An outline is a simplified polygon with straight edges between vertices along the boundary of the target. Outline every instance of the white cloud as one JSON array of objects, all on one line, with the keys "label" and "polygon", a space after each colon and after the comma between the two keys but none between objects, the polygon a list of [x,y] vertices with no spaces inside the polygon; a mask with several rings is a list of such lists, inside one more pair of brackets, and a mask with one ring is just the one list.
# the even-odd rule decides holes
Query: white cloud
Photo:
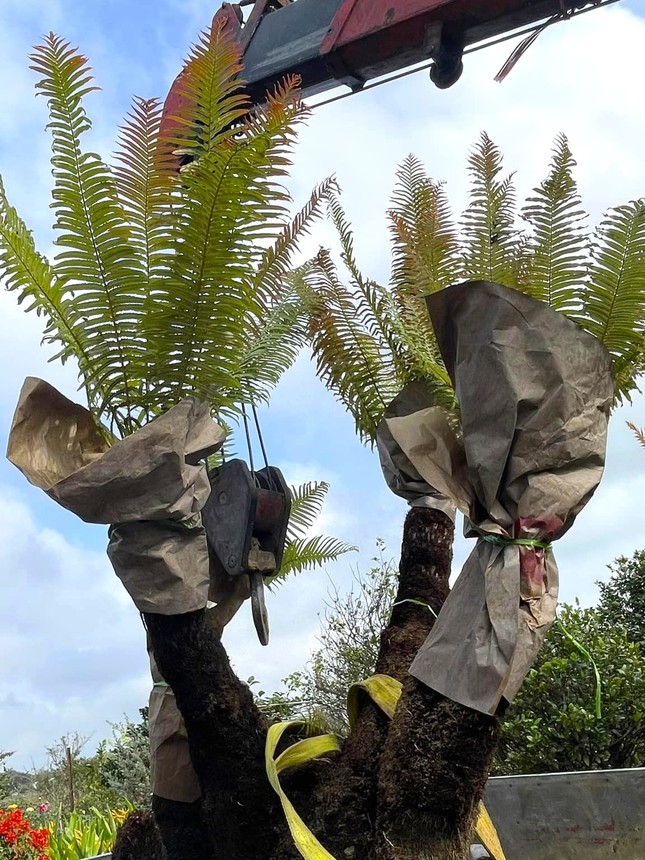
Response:
[{"label": "white cloud", "polygon": [[0,747],[15,750],[14,767],[42,757],[44,746],[66,732],[78,730],[83,734],[108,734],[107,720],[118,720],[126,710],[133,716],[145,702],[147,691],[145,637],[138,614],[113,573],[104,552],[96,552],[37,522],[19,494],[0,486],[0,561],[3,623],[0,638],[0,652],[3,656],[0,677],[0,700],[6,706],[0,709]]}]

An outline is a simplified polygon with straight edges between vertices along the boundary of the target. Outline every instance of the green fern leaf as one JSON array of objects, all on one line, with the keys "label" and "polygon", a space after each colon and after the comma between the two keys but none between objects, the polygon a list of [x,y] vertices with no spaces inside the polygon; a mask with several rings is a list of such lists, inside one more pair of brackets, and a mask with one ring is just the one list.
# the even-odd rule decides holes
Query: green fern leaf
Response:
[{"label": "green fern leaf", "polygon": [[174,142],[196,147],[199,157],[183,171],[168,216],[173,218],[174,241],[164,261],[166,276],[155,283],[145,322],[147,341],[155,343],[158,356],[152,388],[161,404],[173,403],[190,393],[210,401],[218,411],[235,412],[235,404],[246,397],[238,372],[247,355],[248,323],[264,319],[252,275],[263,259],[267,240],[275,241],[283,230],[289,197],[276,181],[284,175],[297,124],[305,116],[291,80],[269,97],[265,108],[239,122],[249,103],[240,92],[238,47],[216,29],[202,38],[194,49],[182,79],[190,113],[177,119],[183,135]]},{"label": "green fern leaf", "polygon": [[263,311],[262,316],[247,321],[247,336],[237,372],[244,398],[249,402],[268,401],[270,393],[286,370],[294,363],[301,349],[306,345],[310,306],[313,300],[311,292],[303,281],[302,272],[299,270],[283,277],[283,291],[279,298]]},{"label": "green fern leaf", "polygon": [[392,334],[392,329],[388,321],[388,316],[394,309],[392,305],[389,292],[376,282],[363,276],[355,258],[353,233],[346,215],[337,195],[332,194],[329,204],[329,216],[336,230],[341,246],[341,259],[350,276],[350,283],[354,298],[356,316],[367,333],[379,344],[383,353],[390,361],[395,374],[403,370],[403,360],[397,340]]},{"label": "green fern leaf", "polygon": [[336,180],[331,177],[321,183],[314,189],[310,198],[302,209],[284,226],[272,245],[263,252],[262,258],[253,276],[253,288],[258,304],[263,311],[274,306],[281,296],[285,277],[291,278],[294,253],[297,249],[300,238],[308,234],[314,222],[323,215],[322,206],[337,188]]},{"label": "green fern leaf", "polygon": [[8,290],[17,291],[19,304],[26,302],[26,311],[33,310],[46,318],[44,342],[60,344],[60,350],[51,360],[60,358],[63,362],[73,356],[77,358],[82,374],[88,373],[90,361],[84,350],[83,343],[77,338],[75,330],[68,325],[68,299],[49,262],[36,250],[32,235],[7,199],[3,183],[0,178],[0,279]]},{"label": "green fern leaf", "polygon": [[155,276],[163,277],[160,256],[171,240],[168,222],[162,216],[169,202],[170,188],[173,182],[174,160],[169,147],[162,145],[159,139],[162,113],[162,108],[158,99],[146,99],[135,97],[130,111],[121,129],[115,158],[117,162],[114,172],[117,192],[127,218],[131,233],[131,240],[136,247],[143,264],[142,291],[147,298],[151,281]]},{"label": "green fern leaf", "polygon": [[416,270],[417,281],[410,285],[407,280],[408,264],[402,260],[406,253],[409,260],[416,255],[415,240],[410,240],[411,252],[404,251],[399,232],[394,239],[402,264],[395,271],[394,284],[389,290],[363,276],[355,259],[353,234],[338,198],[332,194],[329,213],[340,241],[342,262],[349,276],[349,284],[344,284],[329,253],[323,250],[319,253],[308,279],[319,299],[311,318],[310,337],[319,376],[353,416],[361,440],[373,443],[386,406],[407,382],[420,377],[426,378],[436,391],[438,403],[454,404],[454,393],[441,359],[422,294],[430,266],[436,264],[435,276],[448,278],[448,261],[458,261],[447,234],[450,228],[443,200],[432,198],[439,208],[434,226],[417,224],[415,218],[426,219],[429,211],[413,186],[425,177],[417,160],[408,159],[404,180],[397,188],[393,200],[405,214],[407,227],[418,237],[428,237],[433,231],[442,235],[437,244],[444,242],[445,253],[418,255],[422,261]]},{"label": "green fern leaf", "polygon": [[323,250],[317,256],[308,281],[319,298],[310,322],[310,338],[319,376],[327,386],[343,403],[353,416],[359,434],[365,441],[373,441],[385,408],[397,391],[397,378],[386,345],[376,336],[370,320],[369,304],[360,301],[356,293],[342,284],[329,253]]},{"label": "green fern leaf", "polygon": [[428,177],[420,161],[414,155],[408,155],[397,172],[397,181],[392,198],[392,207],[388,213],[392,243],[392,268],[391,285],[395,295],[412,293],[417,296],[424,296],[457,282],[462,279],[462,274],[457,235],[445,189],[444,183],[435,183]]},{"label": "green fern leaf", "polygon": [[502,178],[503,160],[501,152],[486,134],[482,133],[480,140],[471,153],[468,162],[468,171],[471,177],[470,202],[464,214],[462,231],[464,247],[463,268],[465,278],[493,281],[512,287],[516,286],[513,279],[515,253],[518,239],[515,224],[516,197],[512,174]]},{"label": "green fern leaf", "polygon": [[83,97],[95,89],[86,59],[60,38],[51,33],[32,55],[33,68],[40,76],[37,88],[48,100],[52,138],[53,206],[56,213],[57,245],[67,249],[58,253],[55,259],[57,277],[67,294],[75,294],[66,307],[68,323],[82,347],[93,372],[84,372],[90,398],[99,414],[109,408],[111,418],[122,432],[127,432],[136,420],[134,407],[142,366],[140,331],[143,303],[139,288],[142,270],[123,211],[118,201],[113,178],[108,168],[96,154],[82,152],[81,137],[92,126],[82,104]]},{"label": "green fern leaf", "polygon": [[275,582],[292,573],[298,573],[318,567],[336,560],[342,555],[348,552],[356,551],[358,548],[331,537],[319,536],[308,538],[299,538],[288,542],[285,547],[280,572],[270,581]]},{"label": "green fern leaf", "polygon": [[521,215],[533,227],[533,236],[529,245],[529,257],[522,279],[526,282],[525,291],[563,313],[572,314],[579,312],[586,274],[588,237],[584,228],[587,216],[583,209],[572,172],[575,163],[565,136],[561,134],[556,140],[549,173],[545,181],[534,190],[534,197],[529,197]]},{"label": "green fern leaf", "polygon": [[255,300],[246,315],[245,324],[247,334],[245,347],[240,359],[238,374],[247,397],[250,401],[265,400],[282,375],[293,363],[306,341],[309,314],[314,296],[306,281],[310,265],[293,269],[292,261],[300,238],[308,233],[313,222],[321,216],[322,205],[336,186],[335,180],[329,179],[315,188],[308,202],[290,222],[284,226],[274,243],[264,251],[262,259],[253,275],[251,287]]},{"label": "green fern leaf", "polygon": [[290,540],[294,540],[305,537],[307,532],[313,527],[321,512],[329,487],[327,482],[310,482],[290,488],[292,503],[287,535]]},{"label": "green fern leaf", "polygon": [[629,389],[634,387],[634,376],[642,361],[645,317],[645,200],[637,200],[609,211],[596,233],[591,253],[592,257],[579,323],[604,344],[614,359],[618,397],[627,396]]}]

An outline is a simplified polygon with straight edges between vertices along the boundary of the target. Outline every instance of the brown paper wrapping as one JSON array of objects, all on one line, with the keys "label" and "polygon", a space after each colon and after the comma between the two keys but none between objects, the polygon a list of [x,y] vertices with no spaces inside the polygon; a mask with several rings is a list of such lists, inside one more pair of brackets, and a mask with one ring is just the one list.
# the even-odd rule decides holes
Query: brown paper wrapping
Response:
[{"label": "brown paper wrapping", "polygon": [[410,506],[427,507],[442,511],[454,521],[455,517],[455,505],[450,499],[440,493],[423,478],[395,440],[388,426],[388,419],[408,416],[430,406],[433,401],[431,392],[422,380],[408,384],[398,396],[389,404],[384,413],[384,420],[378,428],[377,447],[381,466],[387,485],[394,493],[407,500]]},{"label": "brown paper wrapping", "polygon": [[598,485],[604,468],[608,414],[613,395],[610,356],[597,340],[545,304],[494,283],[474,282],[457,285],[428,297],[427,302],[441,353],[455,389],[461,412],[462,437],[456,434],[440,408],[429,406],[411,414],[386,417],[378,435],[395,441],[394,457],[406,472],[410,466],[435,490],[449,499],[466,517],[466,536],[480,536],[432,630],[411,666],[410,672],[425,684],[452,699],[481,712],[495,713],[502,696],[510,702],[522,683],[555,616],[559,575],[551,550],[515,545],[497,546],[480,538],[486,534],[551,542],[565,534]]},{"label": "brown paper wrapping", "polygon": [[186,728],[172,689],[165,684],[156,664],[148,643],[151,673],[154,684],[149,698],[149,736],[151,759],[151,787],[154,794],[160,797],[177,802],[192,803],[200,797],[202,791],[191,761]]},{"label": "brown paper wrapping", "polygon": [[[122,441],[105,438],[88,410],[67,399],[48,383],[29,377],[23,386],[10,433],[7,456],[31,482],[45,491],[49,496],[87,522],[110,524],[108,554],[114,568],[140,612],[179,614],[218,604],[210,611],[217,636],[250,594],[247,577],[230,577],[208,548],[200,512],[210,493],[210,484],[203,458],[221,448],[225,431],[212,421],[207,403],[187,399]],[[160,797],[190,804],[202,794],[191,762],[186,729],[171,689],[165,684],[150,653],[153,686],[149,703],[149,719],[152,791]]]},{"label": "brown paper wrapping", "polygon": [[211,420],[208,404],[188,398],[125,439],[108,441],[101,435],[89,410],[72,402],[43,380],[28,378],[23,386],[10,432],[7,456],[31,482],[45,491],[49,496],[87,522],[111,524],[108,556],[139,611],[166,614],[180,614],[206,607],[210,583],[208,546],[200,515],[211,489],[203,458],[221,448],[225,431]]}]

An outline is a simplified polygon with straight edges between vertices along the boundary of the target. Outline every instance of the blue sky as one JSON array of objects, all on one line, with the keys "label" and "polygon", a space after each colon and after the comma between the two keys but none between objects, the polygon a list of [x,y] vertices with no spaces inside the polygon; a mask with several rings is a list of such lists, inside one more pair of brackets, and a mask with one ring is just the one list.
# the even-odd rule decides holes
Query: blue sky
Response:
[{"label": "blue sky", "polygon": [[[366,273],[386,280],[389,256],[385,212],[397,165],[411,151],[421,157],[434,177],[446,180],[456,212],[462,209],[466,194],[465,159],[478,134],[485,129],[505,152],[507,169],[515,171],[521,199],[543,177],[554,136],[566,132],[578,162],[577,176],[585,206],[596,221],[607,207],[645,195],[645,117],[640,109],[645,71],[645,2],[623,2],[545,32],[501,86],[492,79],[511,49],[508,45],[467,58],[463,80],[450,91],[436,91],[423,73],[314,112],[296,151],[291,188],[295,203],[304,202],[314,184],[333,172],[343,188],[345,205],[356,230],[357,253]],[[141,622],[105,558],[105,529],[82,524],[35,489],[8,463],[0,459],[0,749],[15,750],[14,766],[42,764],[45,746],[67,731],[91,735],[88,751],[110,731],[107,723],[136,713],[146,702],[149,683]],[[52,248],[45,101],[35,98],[26,55],[44,32],[57,31],[88,54],[102,91],[89,97],[87,107],[94,120],[93,147],[108,157],[132,94],[164,96],[198,30],[209,22],[216,5],[199,0],[138,0],[1,0],[0,19],[0,169],[10,198],[33,229],[43,251]],[[319,527],[360,546],[360,554],[327,570],[297,577],[269,598],[273,642],[264,650],[257,644],[246,606],[226,634],[232,659],[243,678],[254,674],[265,689],[273,689],[284,675],[302,666],[314,646],[330,578],[343,589],[351,582],[351,565],[368,566],[377,535],[386,539],[389,555],[397,556],[405,505],[385,488],[375,455],[357,442],[350,419],[316,380],[306,354],[283,380],[262,420],[270,456],[292,482],[324,478],[333,485]],[[601,488],[557,550],[564,600],[594,601],[595,585],[614,556],[645,546],[645,530],[639,504],[645,493],[645,456],[625,427],[625,419],[645,426],[645,403],[639,396],[612,419],[607,472]],[[47,363],[48,351],[40,346],[40,323],[17,308],[13,294],[0,294],[0,440],[3,446],[20,386],[25,375],[43,376],[72,397],[76,390],[74,369]],[[330,229],[322,223],[304,251],[334,242]],[[466,541],[457,542],[455,570],[467,553]]]}]

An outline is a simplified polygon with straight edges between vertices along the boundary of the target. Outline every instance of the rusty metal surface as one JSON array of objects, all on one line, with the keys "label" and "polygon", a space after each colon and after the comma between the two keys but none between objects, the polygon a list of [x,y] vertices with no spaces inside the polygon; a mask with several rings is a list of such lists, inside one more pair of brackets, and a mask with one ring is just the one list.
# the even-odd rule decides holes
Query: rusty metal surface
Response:
[{"label": "rusty metal surface", "polygon": [[488,781],[485,797],[486,806],[495,824],[508,860],[645,860],[645,768],[624,770],[614,770],[493,778]]}]

